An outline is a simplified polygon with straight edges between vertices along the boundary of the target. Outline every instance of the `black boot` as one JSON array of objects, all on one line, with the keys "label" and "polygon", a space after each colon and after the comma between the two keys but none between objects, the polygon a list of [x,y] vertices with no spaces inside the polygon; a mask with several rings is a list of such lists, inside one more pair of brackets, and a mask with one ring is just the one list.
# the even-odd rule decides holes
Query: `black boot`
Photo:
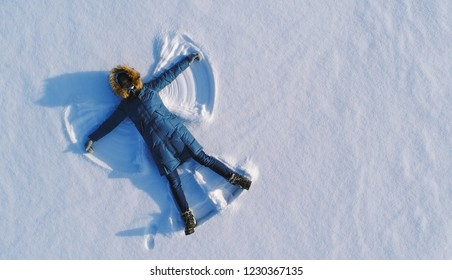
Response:
[{"label": "black boot", "polygon": [[251,180],[250,180],[247,178],[236,173],[233,173],[233,174],[229,180],[230,183],[239,187],[248,191],[251,185]]},{"label": "black boot", "polygon": [[185,223],[185,235],[189,235],[193,233],[194,233],[194,229],[196,226],[196,221],[193,214],[191,210],[188,210],[182,214],[182,217]]}]

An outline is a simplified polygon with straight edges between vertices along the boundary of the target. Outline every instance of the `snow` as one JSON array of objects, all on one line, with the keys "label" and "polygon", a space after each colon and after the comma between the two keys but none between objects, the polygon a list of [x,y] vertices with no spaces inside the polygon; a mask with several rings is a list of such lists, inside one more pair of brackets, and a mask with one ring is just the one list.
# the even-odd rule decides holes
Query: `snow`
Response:
[{"label": "snow", "polygon": [[[448,1],[206,1],[6,1],[0,7],[1,38],[0,103],[0,144],[2,148],[0,164],[0,259],[452,259],[452,132],[451,119],[452,3]],[[83,152],[86,136],[103,121],[119,102],[108,87],[108,71],[120,64],[132,65],[147,80],[183,55],[195,50],[201,51],[205,60],[194,64],[161,94],[168,107],[182,118],[206,151],[251,176],[254,181],[250,191],[238,193],[214,173],[192,162],[185,164],[180,171],[189,202],[204,219],[193,236],[185,236],[165,179],[160,176],[133,124],[128,120],[96,144],[92,156]]]}]

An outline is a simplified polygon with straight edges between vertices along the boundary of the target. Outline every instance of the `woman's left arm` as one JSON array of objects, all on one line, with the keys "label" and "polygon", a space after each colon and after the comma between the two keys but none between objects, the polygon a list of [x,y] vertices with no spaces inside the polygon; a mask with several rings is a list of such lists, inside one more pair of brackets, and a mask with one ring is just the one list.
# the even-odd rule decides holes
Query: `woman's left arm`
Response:
[{"label": "woman's left arm", "polygon": [[144,84],[145,87],[148,87],[156,91],[160,91],[161,90],[168,85],[177,78],[177,76],[190,66],[191,62],[193,62],[193,58],[197,55],[196,54],[192,54],[183,58],[175,64],[168,69],[166,70],[155,79],[149,82]]}]

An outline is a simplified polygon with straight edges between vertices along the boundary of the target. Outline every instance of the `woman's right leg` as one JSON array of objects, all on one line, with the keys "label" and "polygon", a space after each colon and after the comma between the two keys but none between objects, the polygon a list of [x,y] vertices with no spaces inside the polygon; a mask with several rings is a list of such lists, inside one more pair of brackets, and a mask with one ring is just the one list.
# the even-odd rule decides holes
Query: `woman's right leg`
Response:
[{"label": "woman's right leg", "polygon": [[181,185],[181,181],[176,169],[174,171],[166,176],[169,182],[170,188],[172,192],[173,196],[180,211],[183,213],[189,210],[189,207],[187,202]]},{"label": "woman's right leg", "polygon": [[194,229],[196,226],[196,220],[193,215],[192,211],[190,210],[183,191],[181,183],[180,177],[177,172],[177,170],[175,170],[166,176],[169,182],[172,193],[178,207],[181,212],[185,225],[185,234],[188,235],[194,233]]}]

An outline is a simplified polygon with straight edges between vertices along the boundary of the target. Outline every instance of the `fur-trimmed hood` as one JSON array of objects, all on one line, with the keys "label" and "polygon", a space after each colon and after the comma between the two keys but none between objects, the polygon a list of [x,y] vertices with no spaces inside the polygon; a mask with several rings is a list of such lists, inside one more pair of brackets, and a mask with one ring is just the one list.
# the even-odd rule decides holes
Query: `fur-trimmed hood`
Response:
[{"label": "fur-trimmed hood", "polygon": [[173,81],[190,65],[188,58],[183,58],[157,76],[152,78],[149,84],[142,84],[138,73],[132,69],[119,66],[113,70],[110,80],[112,87],[119,96],[128,96],[121,88],[116,85],[115,78],[115,74],[119,71],[127,71],[135,77],[137,88],[142,90],[136,98],[124,99],[119,103],[117,108],[105,122],[95,131],[87,137],[93,141],[97,141],[109,133],[126,118],[133,122],[148,147],[161,175],[166,176],[175,171],[178,166],[194,155],[198,155],[202,151],[202,147],[184,125],[182,121],[168,110],[164,104],[158,93]]},{"label": "fur-trimmed hood", "polygon": [[141,81],[140,73],[138,72],[134,69],[128,66],[124,65],[119,65],[111,71],[109,78],[110,85],[115,94],[120,97],[124,99],[127,99],[130,95],[127,89],[123,88],[118,84],[117,83],[115,77],[117,73],[122,72],[126,72],[132,80],[133,85],[134,85],[137,92],[139,92],[142,90],[143,86],[142,79]]}]

